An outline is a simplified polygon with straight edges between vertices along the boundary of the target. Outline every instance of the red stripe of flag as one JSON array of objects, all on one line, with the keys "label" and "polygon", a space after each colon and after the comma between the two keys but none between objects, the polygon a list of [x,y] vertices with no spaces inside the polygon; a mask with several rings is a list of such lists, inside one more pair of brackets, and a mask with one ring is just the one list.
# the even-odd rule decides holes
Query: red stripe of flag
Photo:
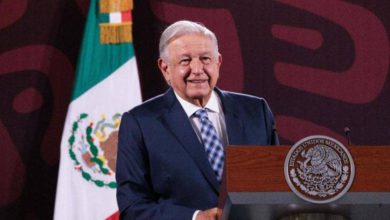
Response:
[{"label": "red stripe of flag", "polygon": [[130,9],[129,11],[125,11],[121,13],[122,17],[122,22],[131,22],[132,20],[132,15]]},{"label": "red stripe of flag", "polygon": [[118,211],[114,213],[110,216],[105,219],[107,220],[119,220],[119,212]]}]

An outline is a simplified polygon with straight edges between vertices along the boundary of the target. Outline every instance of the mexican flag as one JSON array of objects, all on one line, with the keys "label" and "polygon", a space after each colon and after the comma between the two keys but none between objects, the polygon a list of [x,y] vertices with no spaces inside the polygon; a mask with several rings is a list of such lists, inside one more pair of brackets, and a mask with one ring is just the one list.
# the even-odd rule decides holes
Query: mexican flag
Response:
[{"label": "mexican flag", "polygon": [[118,219],[118,210],[116,200],[116,189],[117,185],[115,179],[117,143],[117,136],[122,113],[141,103],[141,97],[138,74],[131,35],[132,27],[131,10],[133,6],[131,0],[90,0],[90,7],[88,15],[76,73],[76,78],[63,132],[61,147],[60,165],[55,205],[54,219],[74,220],[79,219],[87,220],[112,219]]}]

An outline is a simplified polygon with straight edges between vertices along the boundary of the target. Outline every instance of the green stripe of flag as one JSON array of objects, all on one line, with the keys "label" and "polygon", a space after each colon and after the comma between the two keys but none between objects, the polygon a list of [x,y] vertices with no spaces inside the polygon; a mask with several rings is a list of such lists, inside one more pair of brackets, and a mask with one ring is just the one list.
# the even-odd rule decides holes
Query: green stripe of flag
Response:
[{"label": "green stripe of flag", "polygon": [[[134,56],[134,52],[133,45],[129,43],[115,44],[101,44],[100,41],[98,17],[100,13],[97,6],[97,0],[91,0],[90,2],[91,6],[89,11],[82,44],[80,50],[80,54],[76,71],[76,78],[71,99],[74,100],[92,87],[106,78],[118,68],[132,57]],[[90,11],[95,10],[97,11]]]}]

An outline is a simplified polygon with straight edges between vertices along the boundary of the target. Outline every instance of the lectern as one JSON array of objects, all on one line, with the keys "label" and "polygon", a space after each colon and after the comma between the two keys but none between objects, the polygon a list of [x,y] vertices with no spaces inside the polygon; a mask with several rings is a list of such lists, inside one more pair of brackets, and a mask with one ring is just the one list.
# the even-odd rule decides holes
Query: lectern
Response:
[{"label": "lectern", "polygon": [[290,215],[309,213],[325,213],[343,216],[347,219],[356,220],[381,220],[390,219],[390,146],[347,146],[352,155],[355,165],[355,177],[351,187],[347,193],[335,201],[325,204],[315,204],[302,200],[291,191],[284,177],[284,162],[290,148],[289,146],[228,146],[226,150],[224,179],[221,188],[219,206],[222,210],[222,219],[231,219],[250,220],[254,219],[269,220],[282,219]]}]

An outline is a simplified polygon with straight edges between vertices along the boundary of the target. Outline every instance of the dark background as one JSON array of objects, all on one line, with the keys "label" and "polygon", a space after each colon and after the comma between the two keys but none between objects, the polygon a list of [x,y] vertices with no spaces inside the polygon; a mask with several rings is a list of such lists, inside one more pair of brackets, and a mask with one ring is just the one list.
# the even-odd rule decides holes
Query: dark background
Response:
[{"label": "dark background", "polygon": [[[189,0],[175,1],[135,0],[133,15],[133,34],[144,100],[166,91],[166,85],[156,66],[158,38],[165,25],[180,19],[188,19],[202,22],[217,34],[223,59],[219,88],[265,97],[273,110],[282,144],[292,144],[304,136],[316,134],[325,134],[346,143],[343,127],[350,127],[352,143],[358,145],[390,145],[390,98],[389,55],[390,2],[381,0],[231,0]],[[58,170],[61,135],[71,91],[89,0],[0,0],[0,219],[52,219]]]}]

